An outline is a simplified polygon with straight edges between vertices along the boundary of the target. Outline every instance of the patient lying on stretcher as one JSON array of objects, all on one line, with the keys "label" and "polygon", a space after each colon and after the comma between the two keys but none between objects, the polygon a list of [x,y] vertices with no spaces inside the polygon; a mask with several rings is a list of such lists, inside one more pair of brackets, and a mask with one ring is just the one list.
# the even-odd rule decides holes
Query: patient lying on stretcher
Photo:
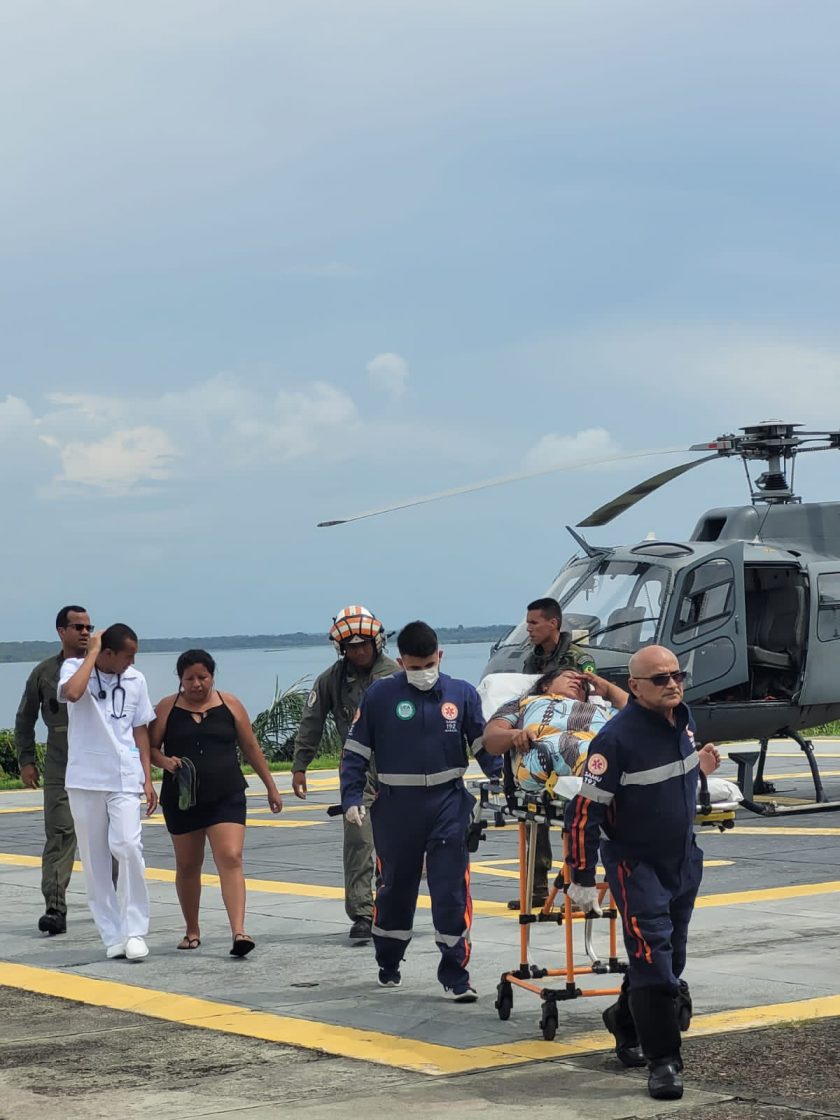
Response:
[{"label": "patient lying on stretcher", "polygon": [[501,705],[487,722],[482,743],[489,754],[500,755],[511,749],[513,774],[517,785],[526,792],[554,794],[558,778],[579,775],[583,770],[590,742],[616,711],[624,707],[629,693],[593,673],[564,670],[549,672],[539,679],[522,695]]}]

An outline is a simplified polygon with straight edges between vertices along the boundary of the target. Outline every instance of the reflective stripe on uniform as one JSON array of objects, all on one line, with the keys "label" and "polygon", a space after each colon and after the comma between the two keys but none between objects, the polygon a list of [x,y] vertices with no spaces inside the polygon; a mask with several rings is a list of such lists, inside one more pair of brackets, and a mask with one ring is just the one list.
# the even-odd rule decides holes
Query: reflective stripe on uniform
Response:
[{"label": "reflective stripe on uniform", "polygon": [[355,742],[351,740],[347,740],[344,745],[344,750],[349,752],[358,754],[366,760],[370,760],[372,753],[371,749]]},{"label": "reflective stripe on uniform", "polygon": [[372,926],[372,934],[380,937],[402,941],[411,941],[413,930],[387,930],[380,927],[374,923]]},{"label": "reflective stripe on uniform", "polygon": [[384,785],[410,787],[430,787],[440,785],[462,777],[466,771],[466,767],[457,767],[451,769],[431,774],[399,774],[379,773],[378,778],[379,783]]},{"label": "reflective stripe on uniform", "polygon": [[456,948],[462,939],[469,940],[469,931],[465,930],[462,934],[456,935],[444,934],[437,930],[434,930],[434,938],[437,943],[445,945],[449,948]]},{"label": "reflective stripe on uniform", "polygon": [[584,782],[579,792],[580,796],[586,799],[607,805],[610,804],[614,797],[614,793],[590,785]]},{"label": "reflective stripe on uniform", "polygon": [[699,756],[697,752],[693,752],[691,756],[683,759],[646,770],[635,772],[626,772],[622,774],[620,781],[621,785],[653,785],[687,774],[699,765]]}]

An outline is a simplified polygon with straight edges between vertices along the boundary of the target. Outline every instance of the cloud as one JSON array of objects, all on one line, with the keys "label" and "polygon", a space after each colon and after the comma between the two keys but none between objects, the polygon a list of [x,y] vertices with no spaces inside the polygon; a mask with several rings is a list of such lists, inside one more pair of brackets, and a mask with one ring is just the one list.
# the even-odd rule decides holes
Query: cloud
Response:
[{"label": "cloud", "polygon": [[523,461],[523,470],[538,470],[564,466],[571,466],[600,457],[608,457],[620,454],[621,449],[614,441],[607,430],[601,428],[593,428],[580,431],[573,435],[564,435],[556,433],[547,433],[527,451]]},{"label": "cloud", "polygon": [[[88,488],[115,495],[122,495],[146,482],[163,480],[169,476],[171,463],[180,454],[162,429],[148,426],[116,430],[95,443],[72,442],[59,447],[63,473],[56,478],[55,482]],[[55,446],[54,437],[44,437],[44,442]]]},{"label": "cloud", "polygon": [[388,395],[392,401],[397,401],[404,396],[408,388],[409,368],[407,361],[400,354],[392,352],[385,352],[379,354],[366,364],[370,383],[377,389]]}]

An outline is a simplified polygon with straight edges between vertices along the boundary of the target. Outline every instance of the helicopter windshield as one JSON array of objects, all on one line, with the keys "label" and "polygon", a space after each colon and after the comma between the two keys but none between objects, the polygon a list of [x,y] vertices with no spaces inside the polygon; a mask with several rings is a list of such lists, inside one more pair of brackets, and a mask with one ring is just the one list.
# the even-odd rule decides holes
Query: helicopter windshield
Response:
[{"label": "helicopter windshield", "polygon": [[[661,606],[669,577],[669,569],[651,563],[613,560],[594,565],[575,564],[563,570],[547,593],[561,604],[563,611],[563,630],[586,631],[589,638],[580,639],[597,648],[630,653],[654,640],[658,626]],[[524,644],[528,641],[526,627],[523,621],[501,642],[503,646]]]}]

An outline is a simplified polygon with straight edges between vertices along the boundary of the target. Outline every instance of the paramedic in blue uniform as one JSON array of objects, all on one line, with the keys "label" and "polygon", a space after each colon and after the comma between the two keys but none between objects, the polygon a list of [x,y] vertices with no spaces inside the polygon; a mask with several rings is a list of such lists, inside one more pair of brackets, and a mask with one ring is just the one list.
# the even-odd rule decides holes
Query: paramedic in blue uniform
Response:
[{"label": "paramedic in blue uniform", "polygon": [[[469,888],[469,855],[466,835],[475,800],[463,784],[469,748],[485,730],[479,697],[473,685],[440,673],[441,652],[434,629],[417,620],[404,626],[397,639],[401,672],[372,683],[364,695],[345,744],[341,764],[341,805],[348,823],[360,825],[365,816],[363,797],[368,766],[372,758],[378,773],[379,792],[370,810],[380,875],[372,927],[380,986],[390,988],[401,986],[400,966],[410,941],[424,858],[436,940],[441,954],[438,976],[447,996],[457,1002],[474,1002],[477,997],[468,973],[472,905]],[[487,774],[495,774],[500,763],[480,748],[475,755]]]},{"label": "paramedic in blue uniform", "polygon": [[695,842],[693,825],[696,809],[699,773],[711,773],[719,764],[719,754],[712,744],[696,749],[693,718],[683,700],[685,677],[674,654],[662,646],[650,646],[636,652],[629,662],[631,700],[598,734],[590,745],[580,794],[571,801],[566,814],[572,882],[568,888],[569,898],[584,912],[600,913],[594,879],[599,847],[608,882],[622,921],[629,968],[618,1002],[604,1012],[604,1022],[616,1039],[616,1053],[624,1065],[648,1065],[648,1092],[654,1099],[679,1099],[683,1093],[680,1027],[687,1029],[691,1008],[687,985],[679,980],[685,967],[688,925],[702,876],[702,852]]}]

